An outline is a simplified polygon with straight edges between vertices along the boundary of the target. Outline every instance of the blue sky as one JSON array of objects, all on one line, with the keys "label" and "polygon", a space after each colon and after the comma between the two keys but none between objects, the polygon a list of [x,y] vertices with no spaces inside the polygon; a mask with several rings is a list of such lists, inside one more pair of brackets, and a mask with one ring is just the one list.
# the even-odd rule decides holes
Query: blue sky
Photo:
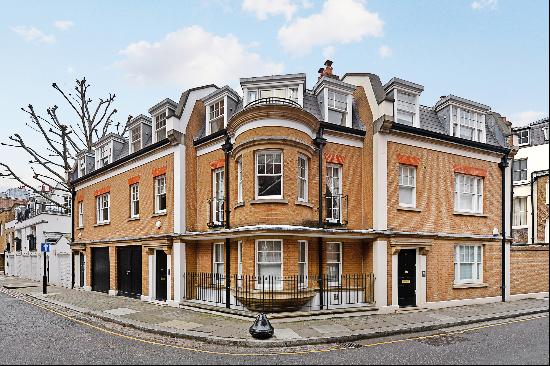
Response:
[{"label": "blue sky", "polygon": [[[124,122],[128,114],[146,113],[148,108],[168,96],[177,101],[182,90],[205,83],[238,87],[238,78],[277,73],[307,72],[309,88],[315,83],[317,70],[328,56],[334,61],[335,73],[370,72],[378,74],[384,83],[394,75],[424,85],[421,103],[432,106],[441,95],[454,94],[486,104],[518,125],[548,115],[549,107],[549,36],[548,1],[463,0],[445,1],[330,0],[326,1],[301,0],[169,1],[60,1],[3,1],[0,16],[0,42],[2,49],[0,60],[0,107],[4,113],[0,120],[1,140],[15,132],[22,133],[31,141],[41,142],[25,125],[26,118],[20,107],[32,103],[40,111],[53,104],[66,107],[51,86],[52,81],[68,89],[73,86],[75,78],[85,75],[93,86],[92,94],[97,97],[113,92],[117,94],[118,121]],[[0,147],[0,159],[25,162],[25,156]],[[0,190],[14,184],[0,179]],[[20,174],[29,174],[21,163]]]}]

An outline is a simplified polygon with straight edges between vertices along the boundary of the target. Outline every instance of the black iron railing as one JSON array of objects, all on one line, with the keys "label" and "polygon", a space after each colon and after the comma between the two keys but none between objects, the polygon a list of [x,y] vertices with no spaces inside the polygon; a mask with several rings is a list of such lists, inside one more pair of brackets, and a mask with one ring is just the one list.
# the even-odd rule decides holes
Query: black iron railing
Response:
[{"label": "black iron railing", "polygon": [[[348,274],[337,277],[325,275],[321,277],[296,276],[270,276],[232,275],[230,283],[231,298],[230,308],[235,309],[269,313],[305,310],[319,310],[322,296],[324,309],[368,305],[374,303],[374,274]],[[197,273],[189,272],[184,274],[185,287],[183,297],[186,301],[221,306],[225,306],[226,302],[225,275],[221,273]]]},{"label": "black iron railing", "polygon": [[336,194],[338,195],[325,195],[325,206],[326,212],[325,223],[329,225],[347,225],[348,221],[348,196],[346,195]]},{"label": "black iron railing", "polygon": [[225,206],[223,198],[212,198],[207,201],[208,207],[208,211],[209,213],[207,226],[211,228],[222,227],[225,225]]},{"label": "black iron railing", "polygon": [[71,214],[71,210],[66,208],[60,207],[56,205],[50,204],[37,204],[32,207],[28,207],[24,208],[18,210],[16,217],[17,221],[21,222],[39,215],[45,214],[67,215]]},{"label": "black iron railing", "polygon": [[293,100],[285,98],[275,97],[269,97],[267,98],[261,98],[253,101],[247,104],[244,109],[250,108],[258,106],[269,105],[284,105],[299,108],[301,108],[300,104]]}]

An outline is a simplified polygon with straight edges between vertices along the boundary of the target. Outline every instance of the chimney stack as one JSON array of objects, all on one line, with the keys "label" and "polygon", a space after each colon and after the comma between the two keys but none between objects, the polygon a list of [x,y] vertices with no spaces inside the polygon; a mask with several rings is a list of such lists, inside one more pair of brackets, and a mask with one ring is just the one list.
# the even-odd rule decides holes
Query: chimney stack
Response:
[{"label": "chimney stack", "polygon": [[320,79],[324,76],[335,78],[335,77],[333,74],[333,66],[332,68],[333,61],[329,60],[326,60],[324,64],[325,67],[318,70],[319,75],[319,79]]}]

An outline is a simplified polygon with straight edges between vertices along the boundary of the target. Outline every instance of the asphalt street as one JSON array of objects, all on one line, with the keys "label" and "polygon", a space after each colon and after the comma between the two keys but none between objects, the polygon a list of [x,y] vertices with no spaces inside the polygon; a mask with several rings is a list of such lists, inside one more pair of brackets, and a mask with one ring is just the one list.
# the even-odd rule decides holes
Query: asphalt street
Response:
[{"label": "asphalt street", "polygon": [[381,339],[372,339],[352,344],[314,346],[283,349],[253,349],[211,345],[148,334],[66,312],[45,309],[0,293],[0,364],[7,364],[320,364],[324,365],[337,364],[549,364],[549,324],[547,314],[469,326],[424,334],[417,334]]}]

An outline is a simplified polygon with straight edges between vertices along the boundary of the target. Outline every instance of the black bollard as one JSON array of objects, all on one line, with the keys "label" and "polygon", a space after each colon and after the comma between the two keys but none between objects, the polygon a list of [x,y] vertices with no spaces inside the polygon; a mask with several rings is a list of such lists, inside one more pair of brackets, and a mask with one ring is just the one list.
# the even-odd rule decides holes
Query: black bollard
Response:
[{"label": "black bollard", "polygon": [[274,333],[274,328],[270,323],[267,317],[264,313],[260,313],[257,317],[254,323],[250,328],[249,331],[253,338],[260,339],[264,340],[272,337]]}]

